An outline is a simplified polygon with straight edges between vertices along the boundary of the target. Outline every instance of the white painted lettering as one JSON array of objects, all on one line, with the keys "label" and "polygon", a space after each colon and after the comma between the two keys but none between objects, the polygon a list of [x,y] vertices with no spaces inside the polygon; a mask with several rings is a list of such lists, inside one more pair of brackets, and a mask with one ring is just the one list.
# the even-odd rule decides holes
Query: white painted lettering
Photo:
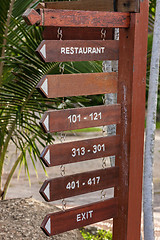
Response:
[{"label": "white painted lettering", "polygon": [[66,54],[70,54],[70,48],[68,47],[66,47]]},{"label": "white painted lettering", "polygon": [[61,47],[61,55],[62,53],[65,54],[65,48],[63,47]]},{"label": "white painted lettering", "polygon": [[92,53],[96,53],[94,54],[98,53],[96,52],[96,48],[94,47],[93,47]]},{"label": "white painted lettering", "polygon": [[83,54],[82,47],[80,47],[79,50],[78,54],[79,52],[79,54]]},{"label": "white painted lettering", "polygon": [[86,54],[87,54],[87,48],[83,48],[83,53]]},{"label": "white painted lettering", "polygon": [[83,221],[93,217],[93,210],[90,211],[78,214],[77,215],[77,222]]},{"label": "white painted lettering", "polygon": [[73,54],[71,55],[76,54],[101,54],[105,53],[105,47],[68,47],[64,48],[66,47],[61,47],[61,54]]},{"label": "white painted lettering", "polygon": [[74,54],[74,48],[72,46],[70,49],[70,54]]},{"label": "white painted lettering", "polygon": [[98,48],[97,46],[97,55],[98,53],[101,54],[101,48]]},{"label": "white painted lettering", "polygon": [[86,219],[88,219],[88,213],[90,212],[87,212],[86,215]]},{"label": "white painted lettering", "polygon": [[78,49],[80,48],[76,47],[73,49],[75,49],[75,53],[78,54]]},{"label": "white painted lettering", "polygon": [[81,214],[77,214],[77,222],[81,221]]},{"label": "white painted lettering", "polygon": [[93,210],[91,210],[90,212],[89,210],[90,216],[91,219],[93,217],[92,212],[93,214]]},{"label": "white painted lettering", "polygon": [[105,51],[105,47],[100,48],[102,49],[102,53],[106,52]]},{"label": "white painted lettering", "polygon": [[90,47],[88,47],[88,54],[91,53],[92,53],[92,48]]},{"label": "white painted lettering", "polygon": [[85,216],[86,214],[87,213],[82,213],[82,220],[80,221],[86,220]]}]

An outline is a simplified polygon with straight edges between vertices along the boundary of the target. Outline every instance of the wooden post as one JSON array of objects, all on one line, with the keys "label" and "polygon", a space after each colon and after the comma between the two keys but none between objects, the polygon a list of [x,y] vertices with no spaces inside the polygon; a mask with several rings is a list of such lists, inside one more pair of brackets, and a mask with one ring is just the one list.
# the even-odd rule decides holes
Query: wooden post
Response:
[{"label": "wooden post", "polygon": [[120,170],[120,184],[115,190],[115,196],[119,198],[118,216],[114,221],[113,240],[140,240],[141,213],[142,193],[143,157],[144,129],[145,113],[145,90],[146,68],[147,40],[148,30],[148,0],[143,0],[140,5],[140,13],[135,14],[131,14],[130,28],[126,29],[120,29],[120,33],[119,68],[118,93],[118,103],[122,103],[122,122],[118,127],[117,132],[121,137],[121,153],[116,160],[116,166],[119,166]]},{"label": "wooden post", "polygon": [[[84,36],[84,28],[108,28],[120,27],[120,36],[118,45],[113,46],[114,40],[99,41],[99,34],[98,39],[93,41],[89,41],[89,46],[96,41],[98,45],[102,42],[108,45],[109,50],[114,47],[116,51],[116,55],[113,59],[119,59],[118,86],[116,90],[118,89],[118,104],[110,106],[101,106],[76,109],[71,109],[46,112],[40,122],[46,132],[50,132],[63,131],[88,127],[113,124],[117,124],[117,135],[120,136],[120,152],[116,157],[116,168],[120,172],[115,176],[120,178],[111,186],[115,186],[115,198],[88,205],[63,212],[51,214],[47,215],[41,226],[44,232],[49,236],[104,220],[108,218],[114,218],[113,223],[113,240],[140,240],[141,213],[142,193],[143,157],[145,109],[145,96],[146,62],[147,46],[148,24],[148,0],[111,0],[100,0],[102,9],[107,1],[109,10],[127,11],[127,13],[103,12],[98,12],[96,0],[81,1],[64,2],[65,5],[63,9],[58,9],[62,2],[48,3],[43,4],[44,9],[37,10],[31,9],[27,10],[23,16],[27,23],[32,25],[36,24],[40,26],[44,26],[48,29],[55,29],[55,27],[73,27],[81,30]],[[68,182],[71,182],[70,177],[74,177],[74,182],[81,179],[85,176],[82,186],[77,190],[69,195],[66,189],[61,193],[62,188],[58,189],[59,179],[50,180],[50,182],[45,182],[41,190],[42,194],[47,201],[63,198],[63,193],[65,192],[65,197],[85,193],[89,190],[84,188],[87,182],[88,176],[93,175],[95,180],[95,172],[90,172],[62,178],[62,184],[64,188]],[[78,61],[83,60],[99,60],[102,58],[83,59],[80,54],[76,59],[66,58],[57,58],[58,52],[54,52],[56,59],[53,59],[51,52],[56,45],[56,51],[58,44],[66,44],[70,43],[72,48],[76,44],[85,45],[88,38],[73,41],[78,38],[68,39],[71,34],[66,35],[65,41],[53,41],[54,34],[45,33],[46,41],[41,44],[38,50],[45,61],[69,61],[74,60]],[[59,78],[64,81],[68,80],[68,76],[45,76],[41,81],[38,86],[46,97],[50,96],[50,78],[57,84],[55,80]],[[82,94],[82,87],[77,85],[75,89],[71,82],[66,93],[65,82],[61,93],[57,92],[51,97],[68,95],[69,96]],[[84,74],[82,75],[69,77],[76,77],[83,80],[87,86],[92,85],[89,92],[86,86],[86,94],[95,93],[93,81],[98,74],[91,77],[91,83],[87,83],[84,77],[92,76]],[[58,164],[54,160],[50,158],[51,150],[44,149],[45,162],[50,167]],[[54,183],[57,187],[58,197],[54,196],[55,193],[50,192],[50,187]],[[99,189],[98,182],[91,191]],[[71,155],[73,148],[70,142],[69,153]],[[63,164],[70,163],[68,157]],[[96,82],[103,84],[102,79]],[[140,4],[140,13],[134,13],[139,11],[139,2]],[[90,152],[91,148],[84,148]],[[88,159],[87,154],[85,158],[80,161]],[[69,5],[72,10],[67,10]],[[113,50],[110,55],[113,57]],[[48,55],[52,57],[47,59]],[[67,55],[71,53],[67,51]],[[53,85],[52,88],[57,89]],[[67,146],[63,144],[63,148]]]}]

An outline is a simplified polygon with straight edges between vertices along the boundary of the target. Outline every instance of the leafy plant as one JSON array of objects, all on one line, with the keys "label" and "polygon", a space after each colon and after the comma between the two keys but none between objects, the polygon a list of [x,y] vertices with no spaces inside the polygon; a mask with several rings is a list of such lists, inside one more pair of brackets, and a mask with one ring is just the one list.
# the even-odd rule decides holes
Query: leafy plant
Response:
[{"label": "leafy plant", "polygon": [[100,229],[96,231],[98,232],[94,235],[95,234],[92,234],[86,230],[84,229],[83,229],[80,231],[82,235],[85,240],[112,240],[112,235],[111,231],[108,231],[108,232],[104,230]]}]

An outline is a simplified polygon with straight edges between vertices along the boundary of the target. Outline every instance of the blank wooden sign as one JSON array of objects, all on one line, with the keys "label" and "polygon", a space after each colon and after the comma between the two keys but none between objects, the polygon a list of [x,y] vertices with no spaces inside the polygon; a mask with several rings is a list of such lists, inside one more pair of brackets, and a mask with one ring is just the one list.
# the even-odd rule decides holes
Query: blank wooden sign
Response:
[{"label": "blank wooden sign", "polygon": [[86,205],[81,207],[74,208],[64,211],[48,214],[43,221],[41,225],[42,230],[49,236],[55,235],[61,233],[88,225],[98,222],[117,217],[118,206],[118,202],[117,198],[113,198],[107,200],[91,204]]},{"label": "blank wooden sign", "polygon": [[57,9],[59,10],[53,9],[41,9],[37,11],[33,9],[27,9],[23,15],[23,17],[27,24],[32,25],[37,24],[35,25],[43,26],[74,27],[96,27],[107,28],[105,27],[112,28],[128,28],[130,23],[130,15],[129,13],[113,12],[83,11],[69,10]]},{"label": "blank wooden sign", "polygon": [[54,110],[46,111],[41,120],[40,123],[45,132],[51,132],[49,133],[56,132],[65,131],[78,129],[90,127],[104,126],[107,125],[116,124],[120,123],[121,119],[121,105],[119,104],[114,104],[116,105],[112,105],[104,106],[104,105],[92,107],[83,108],[79,108],[62,110]]},{"label": "blank wooden sign", "polygon": [[43,3],[45,8],[52,9],[64,9],[81,10],[100,11],[108,11],[131,12],[138,12],[139,10],[139,0],[121,0],[117,1],[113,0],[78,0],[75,1],[67,1],[61,2],[63,1],[49,2]]},{"label": "blank wooden sign", "polygon": [[43,95],[44,96],[48,98],[54,98],[61,97],[74,96],[91,95],[109,93],[116,93],[117,91],[117,83],[118,77],[116,72],[113,72],[109,73],[95,73],[73,74],[66,74],[48,75],[44,76],[39,83],[38,82],[37,88]]},{"label": "blank wooden sign", "polygon": [[43,61],[48,62],[52,62],[79,61],[110,60],[118,60],[119,56],[119,41],[115,40],[75,40],[77,41],[71,40],[64,40],[66,41],[58,40],[43,40],[36,50],[39,55]]},{"label": "blank wooden sign", "polygon": [[62,177],[46,180],[43,184],[40,190],[40,192],[44,199],[49,202],[74,196],[77,196],[83,194],[100,190],[109,188],[114,187],[118,185],[119,171],[118,167],[113,167],[111,168],[97,170],[89,172],[81,173],[69,176]]}]

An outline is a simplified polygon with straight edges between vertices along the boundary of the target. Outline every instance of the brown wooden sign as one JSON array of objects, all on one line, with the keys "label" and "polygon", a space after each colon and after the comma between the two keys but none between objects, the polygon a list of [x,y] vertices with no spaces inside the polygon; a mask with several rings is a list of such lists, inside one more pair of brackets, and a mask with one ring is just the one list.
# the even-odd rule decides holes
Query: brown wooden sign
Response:
[{"label": "brown wooden sign", "polygon": [[118,185],[118,180],[119,174],[118,167],[113,167],[111,168],[103,169],[94,171],[77,174],[69,176],[61,177],[53,179],[46,180],[43,184],[40,190],[40,193],[45,200],[49,202],[62,199],[87,193],[109,188],[114,187]]},{"label": "brown wooden sign", "polygon": [[99,158],[104,157],[118,155],[120,148],[120,136],[116,135],[118,136],[111,136],[98,138],[90,139],[79,141],[69,142],[61,144],[55,144],[47,146],[43,151],[40,157],[46,166],[49,167],[67,164],[72,163]]},{"label": "brown wooden sign", "polygon": [[44,76],[38,84],[37,87],[38,89],[43,95],[44,96],[48,98],[52,98],[63,97],[72,96],[91,95],[109,93],[116,93],[117,91],[117,79],[118,77],[116,72],[111,72],[113,73],[94,73],[74,74],[48,75]]},{"label": "brown wooden sign", "polygon": [[84,61],[105,60],[118,60],[119,50],[119,42],[115,40],[93,40],[89,41],[85,40],[76,40],[78,41],[70,40],[63,41],[57,40],[43,40],[42,42],[36,50],[39,55],[42,59],[43,61],[48,62],[55,62],[76,61]]},{"label": "brown wooden sign", "polygon": [[117,217],[118,204],[118,200],[116,198],[112,198],[107,200],[91,204],[86,205],[82,207],[78,207],[67,210],[64,212],[58,212],[50,214],[47,215],[43,221],[41,225],[42,230],[49,236],[55,235],[61,233],[88,225],[108,219]]},{"label": "brown wooden sign", "polygon": [[72,2],[67,1],[61,2],[63,1],[54,2],[50,2],[42,3],[37,6],[37,8],[59,9],[66,9],[91,11],[108,11],[131,12],[139,12],[139,0],[120,0],[116,1],[112,0],[98,0],[98,4],[97,5],[97,0],[79,0],[77,1],[70,1]]},{"label": "brown wooden sign", "polygon": [[105,126],[105,125],[116,124],[120,123],[121,119],[121,106],[120,104],[116,104],[114,105],[89,107],[85,108],[79,108],[63,110],[54,110],[46,111],[41,120],[40,123],[45,132],[51,132],[49,133],[56,132],[65,131],[78,129],[90,127]]},{"label": "brown wooden sign", "polygon": [[[110,40],[114,40],[114,29],[112,28],[95,28],[77,27],[65,27],[61,28],[62,33],[61,38],[62,36],[62,40],[103,40],[101,39]],[[45,27],[43,33],[43,39],[46,40],[57,40],[61,37],[60,36],[56,34],[59,32],[58,27],[54,27],[53,25],[52,27],[48,26],[50,27]],[[105,33],[105,35],[102,34]]]},{"label": "brown wooden sign", "polygon": [[99,27],[103,28],[107,27],[108,28],[128,28],[130,23],[130,14],[128,13],[107,12],[89,11],[64,10],[46,9],[41,9],[37,11],[33,9],[27,9],[23,15],[23,17],[27,24],[32,25],[36,24],[40,26],[44,26],[73,27]]}]

